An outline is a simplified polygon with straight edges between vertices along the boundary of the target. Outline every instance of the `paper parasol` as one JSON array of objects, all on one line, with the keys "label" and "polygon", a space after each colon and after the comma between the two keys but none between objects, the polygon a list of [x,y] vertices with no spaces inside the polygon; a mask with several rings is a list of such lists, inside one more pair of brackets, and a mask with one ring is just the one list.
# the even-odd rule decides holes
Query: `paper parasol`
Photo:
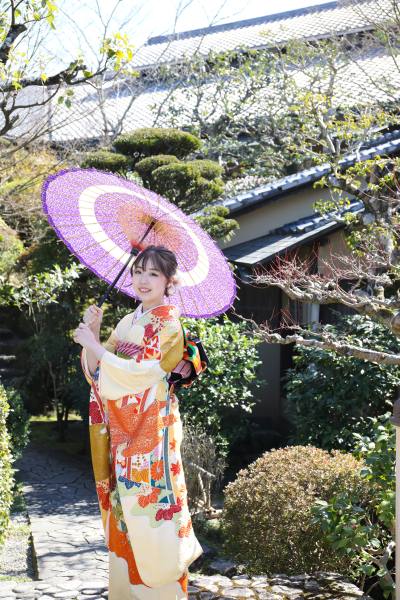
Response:
[{"label": "paper parasol", "polygon": [[121,274],[116,286],[119,291],[136,298],[131,285],[131,277],[128,268],[124,268],[138,251],[150,245],[162,245],[173,251],[177,258],[180,284],[175,294],[167,298],[166,302],[179,306],[182,315],[190,317],[211,317],[225,312],[233,303],[236,292],[234,277],[224,255],[209,235],[192,219],[173,204],[159,195],[117,175],[92,169],[70,168],[49,176],[43,185],[42,194],[43,207],[48,219],[58,236],[81,262],[101,278],[113,285],[119,273]]}]

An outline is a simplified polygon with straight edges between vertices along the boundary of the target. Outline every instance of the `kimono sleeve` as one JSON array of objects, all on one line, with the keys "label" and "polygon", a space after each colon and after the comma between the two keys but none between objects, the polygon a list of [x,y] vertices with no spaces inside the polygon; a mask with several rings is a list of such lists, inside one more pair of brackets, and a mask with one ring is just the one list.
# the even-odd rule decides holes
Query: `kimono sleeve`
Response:
[{"label": "kimono sleeve", "polygon": [[[112,332],[106,342],[102,344],[105,349],[109,352],[114,353],[118,342],[122,336],[122,331],[124,327],[128,322],[130,315],[128,314],[118,323],[116,327]],[[81,363],[82,369],[86,379],[90,385],[92,385],[94,376],[90,371],[88,366],[87,357],[87,353],[86,348],[82,348],[81,355]],[[99,366],[99,360],[96,365]]]},{"label": "kimono sleeve", "polygon": [[115,356],[112,352],[106,351],[100,360],[99,381],[99,389],[100,395],[108,399],[114,400],[128,394],[135,394],[143,392],[159,382],[179,363],[183,355],[183,333],[179,320],[174,320],[163,324],[162,328],[153,336],[147,340],[144,346],[135,358],[127,359]]}]

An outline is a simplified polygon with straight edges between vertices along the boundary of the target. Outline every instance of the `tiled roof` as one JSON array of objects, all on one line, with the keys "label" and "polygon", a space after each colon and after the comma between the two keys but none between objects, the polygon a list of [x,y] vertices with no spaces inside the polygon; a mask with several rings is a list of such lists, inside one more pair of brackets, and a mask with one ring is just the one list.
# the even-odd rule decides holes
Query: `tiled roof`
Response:
[{"label": "tiled roof", "polygon": [[[234,215],[245,210],[253,206],[278,197],[291,190],[319,180],[325,175],[329,173],[330,169],[327,163],[306,169],[280,179],[275,180],[246,192],[243,192],[233,197],[225,199],[222,204],[230,209],[230,214]],[[400,151],[400,130],[396,130],[376,138],[363,146],[357,154],[353,153],[349,154],[339,162],[344,166],[349,166],[360,160],[366,160],[375,156],[380,155],[392,154]],[[216,203],[221,204],[221,200]]]},{"label": "tiled roof", "polygon": [[[310,216],[285,225],[268,233],[267,235],[235,245],[222,250],[228,259],[240,265],[251,267],[259,263],[267,262],[280,253],[297,247],[318,238],[343,226],[343,223],[332,213],[324,215],[315,214]],[[363,204],[358,201],[353,201],[345,212],[351,212],[356,213],[363,210]]]},{"label": "tiled roof", "polygon": [[[342,6],[336,2],[238,22],[151,39],[136,54],[135,66],[139,68],[181,58],[195,52],[221,51],[240,46],[255,48],[284,41],[294,37],[308,38],[325,37],[335,33],[364,30],[370,28],[371,22],[377,22],[384,11],[377,11],[378,5],[381,9],[392,0],[371,0],[352,5]],[[46,127],[50,123],[52,129],[51,140],[58,142],[101,139],[105,136],[104,122],[106,118],[108,132],[124,133],[135,128],[166,124],[165,117],[169,115],[168,102],[171,88],[150,85],[143,81],[131,82],[119,79],[106,81],[103,102],[98,101],[93,85],[87,84],[73,87],[74,95],[71,109],[58,104],[58,96],[54,99],[49,110],[37,111],[28,117],[24,114],[23,120],[31,125],[34,121],[43,120],[37,127]],[[350,62],[339,66],[334,90],[336,103],[372,102],[397,97],[400,89],[400,72],[394,59],[383,48],[368,48],[353,52]],[[196,102],[195,95],[190,96],[190,87],[176,90],[176,105],[182,106],[176,126],[185,127],[188,123],[191,108]],[[207,105],[213,112],[212,120],[219,117],[216,105],[214,83],[203,85],[203,108],[207,113]],[[263,89],[251,110],[263,113],[263,102],[271,91]],[[18,136],[24,133],[24,123],[13,132]],[[292,72],[293,77],[301,83],[303,74]],[[380,79],[384,76],[385,80],[379,85]],[[232,95],[237,92],[232,85]]]},{"label": "tiled roof", "polygon": [[[151,38],[136,54],[135,65],[140,68],[162,63],[176,61],[196,53],[207,54],[211,51],[220,52],[242,47],[260,48],[284,43],[293,38],[313,39],[325,37],[334,34],[356,32],[370,28],[372,23],[379,22],[384,16],[384,10],[377,10],[377,4],[375,0],[360,2],[357,6],[335,2],[302,8],[277,14],[184,32]],[[389,0],[380,0],[380,8],[384,6],[383,1],[389,6]]]}]

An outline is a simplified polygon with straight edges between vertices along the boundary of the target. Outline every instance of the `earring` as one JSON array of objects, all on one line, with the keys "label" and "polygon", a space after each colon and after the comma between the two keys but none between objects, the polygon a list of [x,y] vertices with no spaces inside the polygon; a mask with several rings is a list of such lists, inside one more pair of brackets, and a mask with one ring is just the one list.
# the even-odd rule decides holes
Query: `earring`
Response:
[{"label": "earring", "polygon": [[172,296],[175,292],[175,286],[172,284],[171,284],[167,286],[168,296]]}]

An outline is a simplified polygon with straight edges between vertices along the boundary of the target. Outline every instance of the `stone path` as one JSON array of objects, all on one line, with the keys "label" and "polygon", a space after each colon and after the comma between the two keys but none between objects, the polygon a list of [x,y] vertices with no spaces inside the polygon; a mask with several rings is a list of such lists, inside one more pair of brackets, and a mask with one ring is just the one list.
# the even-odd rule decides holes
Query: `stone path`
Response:
[{"label": "stone path", "polygon": [[[108,571],[108,557],[104,542],[95,489],[90,466],[86,460],[81,462],[53,453],[44,453],[30,445],[19,464],[21,478],[24,482],[24,491],[30,519],[39,579],[21,584],[10,581],[0,581],[0,600],[50,600],[57,599],[80,600],[100,600],[107,597]],[[220,574],[210,575],[190,574],[189,600],[233,600],[249,598],[255,600],[337,600],[367,599],[356,586],[342,581],[341,575],[320,573],[313,577],[305,575],[290,578],[284,575],[251,577],[238,573],[233,564],[215,560],[214,572],[218,570]]]}]

